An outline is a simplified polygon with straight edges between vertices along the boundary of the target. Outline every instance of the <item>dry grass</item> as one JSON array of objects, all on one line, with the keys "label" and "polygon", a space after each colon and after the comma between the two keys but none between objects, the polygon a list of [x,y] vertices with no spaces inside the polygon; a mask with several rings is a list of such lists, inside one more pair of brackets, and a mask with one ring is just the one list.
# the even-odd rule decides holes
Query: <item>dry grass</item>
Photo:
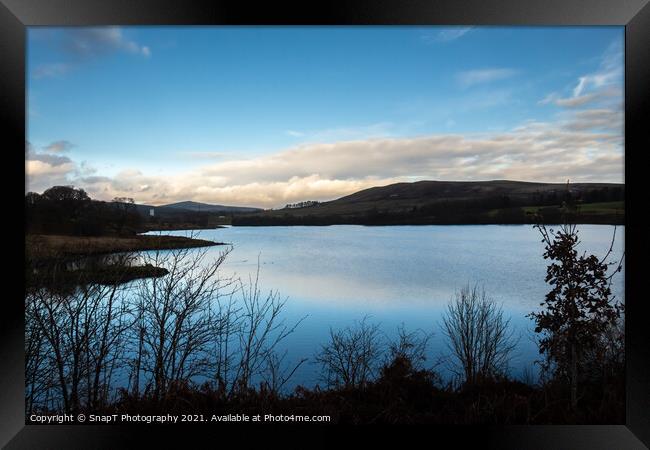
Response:
[{"label": "dry grass", "polygon": [[203,247],[223,244],[211,241],[177,236],[138,235],[131,237],[99,236],[88,237],[57,235],[26,235],[26,251],[30,259],[45,259],[61,255],[74,256],[81,256],[123,252],[185,248]]}]

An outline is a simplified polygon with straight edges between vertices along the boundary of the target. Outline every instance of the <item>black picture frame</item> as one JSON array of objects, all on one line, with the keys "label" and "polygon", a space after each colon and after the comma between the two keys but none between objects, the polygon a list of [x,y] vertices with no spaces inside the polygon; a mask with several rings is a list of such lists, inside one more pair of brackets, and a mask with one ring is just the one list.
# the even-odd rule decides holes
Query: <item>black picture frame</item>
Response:
[{"label": "black picture frame", "polygon": [[[7,127],[4,136],[5,180],[9,172],[18,174],[23,164],[19,159],[19,149],[25,146],[25,93],[26,27],[43,25],[60,26],[95,25],[407,25],[625,25],[625,100],[626,266],[625,288],[626,310],[626,425],[473,427],[427,427],[416,432],[428,434],[432,447],[444,436],[455,440],[454,447],[470,442],[483,448],[622,449],[641,449],[650,446],[650,328],[646,325],[648,309],[643,289],[650,246],[644,216],[647,206],[644,185],[644,153],[650,150],[650,135],[646,127],[650,114],[650,6],[647,0],[370,0],[343,2],[290,3],[268,2],[254,5],[245,1],[109,0],[0,0],[0,120]],[[23,293],[5,291],[1,313],[0,368],[0,443],[7,448],[117,448],[134,446],[134,434],[143,433],[152,439],[156,437],[185,442],[199,430],[184,426],[171,429],[157,426],[24,425],[24,306],[18,298]],[[323,441],[318,436],[331,436],[333,426],[285,426],[272,428],[284,436],[286,445],[304,448]],[[238,427],[220,428],[203,426],[200,433],[208,432],[220,438],[225,434],[237,433],[243,446],[250,438],[265,439],[268,428],[257,427],[255,432],[244,432]],[[355,430],[366,438],[382,436],[386,430],[364,428]],[[22,222],[14,220],[4,231],[21,237]],[[22,265],[16,264],[18,273],[11,283],[17,292],[21,290]],[[16,192],[10,211],[20,211],[23,207],[22,196]],[[19,262],[24,254],[24,241],[8,238],[16,243],[16,255]],[[402,440],[414,434],[402,429]],[[310,441],[295,440],[302,435]],[[18,190],[14,185],[7,192]]]}]

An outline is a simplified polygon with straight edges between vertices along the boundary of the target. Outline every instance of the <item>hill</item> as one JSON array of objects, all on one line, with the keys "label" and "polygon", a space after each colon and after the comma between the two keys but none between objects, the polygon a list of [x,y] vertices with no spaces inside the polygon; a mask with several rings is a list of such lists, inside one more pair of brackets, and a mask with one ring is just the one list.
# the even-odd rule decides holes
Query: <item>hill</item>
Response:
[{"label": "hill", "polygon": [[219,205],[215,205],[190,201],[184,201],[165,205],[156,206],[144,204],[135,204],[135,208],[141,215],[148,216],[153,209],[156,215],[167,215],[172,216],[181,213],[195,212],[195,213],[234,214],[259,212],[264,211],[259,208]]},{"label": "hill", "polygon": [[240,213],[259,212],[263,210],[259,208],[233,206],[217,205],[202,203],[191,201],[184,201],[160,206],[159,205],[158,209],[164,208],[165,209],[169,208],[185,210],[197,212],[211,212],[216,213],[220,212],[227,213]]},{"label": "hill", "polygon": [[[328,202],[312,203],[300,208],[293,207],[267,211],[233,218],[233,225],[319,225],[342,224],[386,225],[405,224],[464,224],[501,223],[505,224],[536,223],[538,212],[548,224],[561,222],[563,214],[562,203],[568,201],[579,204],[581,213],[575,220],[581,223],[624,223],[624,185],[609,183],[579,183],[567,185],[563,183],[544,183],[496,180],[474,182],[422,181],[410,183],[400,183],[366,189]],[[587,204],[599,206],[586,208]]]},{"label": "hill", "polygon": [[262,209],[256,208],[206,204],[192,201],[185,201],[166,205],[156,206],[141,204],[133,205],[143,221],[143,231],[156,230],[168,230],[214,228],[221,225],[229,224],[233,216],[254,213],[263,211]]}]

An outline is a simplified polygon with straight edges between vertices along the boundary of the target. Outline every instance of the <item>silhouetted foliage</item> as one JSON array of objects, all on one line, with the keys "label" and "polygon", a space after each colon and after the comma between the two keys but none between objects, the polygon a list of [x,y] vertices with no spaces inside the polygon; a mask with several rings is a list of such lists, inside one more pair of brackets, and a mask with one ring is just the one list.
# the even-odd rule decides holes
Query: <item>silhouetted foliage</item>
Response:
[{"label": "silhouetted foliage", "polygon": [[475,286],[471,289],[468,284],[457,292],[456,297],[448,306],[447,312],[443,319],[443,330],[448,339],[448,346],[452,353],[454,369],[465,385],[473,385],[478,384],[488,379],[494,379],[504,376],[507,372],[510,356],[516,344],[509,324],[510,320],[504,317],[502,308],[482,290]]},{"label": "silhouetted foliage", "polygon": [[77,412],[83,409],[99,409],[111,402],[111,388],[116,371],[120,366],[125,344],[125,333],[132,323],[128,304],[123,301],[123,288],[121,284],[92,282],[84,278],[84,273],[79,273],[78,284],[72,288],[52,290],[46,287],[36,287],[29,290],[25,298],[25,344],[26,412],[37,411]]},{"label": "silhouetted foliage", "polygon": [[55,186],[45,191],[41,195],[31,192],[25,195],[26,233],[90,236],[109,235],[131,235],[140,230],[142,223],[142,217],[136,212],[133,200],[125,198],[117,199],[109,203],[90,199],[83,189],[77,189],[72,186]]},{"label": "silhouetted foliage", "polygon": [[401,324],[398,328],[397,333],[397,338],[388,342],[388,360],[393,361],[399,359],[408,360],[411,366],[416,369],[421,369],[426,359],[426,351],[430,340],[433,336],[433,333],[428,333],[423,330],[418,330],[410,332],[406,329],[405,325]]},{"label": "silhouetted foliage", "polygon": [[[132,284],[99,281],[86,275],[98,276],[96,271],[87,272],[75,270],[66,272],[66,279],[77,275],[77,282],[62,290],[61,273],[53,274],[55,289],[45,286],[33,286],[26,291],[26,411],[72,412],[97,410],[115,402],[119,386],[130,399],[143,398],[163,408],[180,387],[192,386],[197,376],[207,380],[226,398],[249,395],[257,382],[267,391],[277,393],[302,362],[292,365],[275,348],[301,323],[288,324],[281,316],[285,303],[276,292],[262,295],[256,279],[247,284],[239,280],[220,277],[219,269],[229,251],[224,251],[212,263],[204,264],[205,250],[178,249],[163,253],[155,252],[141,256],[145,266],[165,270],[165,276],[137,280]],[[115,270],[128,269],[128,263],[115,265]]]},{"label": "silhouetted foliage", "polygon": [[376,324],[369,324],[367,316],[353,326],[336,331],[330,328],[330,341],[321,347],[320,353],[316,355],[315,360],[322,367],[324,380],[328,386],[332,386],[348,388],[357,388],[365,386],[373,377],[376,371],[381,353],[381,346],[379,328]]},{"label": "silhouetted foliage", "polygon": [[[568,381],[570,385],[570,399],[572,408],[576,408],[578,400],[578,385],[586,370],[587,356],[595,352],[603,351],[602,347],[604,335],[616,327],[622,312],[622,305],[614,302],[611,290],[611,281],[614,274],[621,270],[622,261],[608,263],[607,260],[613,248],[615,237],[615,232],[610,249],[604,258],[600,259],[593,255],[579,254],[577,247],[580,243],[576,226],[571,224],[564,224],[556,232],[541,225],[536,226],[542,236],[542,241],[545,245],[544,258],[550,260],[545,280],[552,286],[542,305],[542,310],[529,314],[536,322],[535,332],[542,334],[539,343],[539,352],[545,356],[542,367],[547,371],[551,371],[554,377]],[[608,270],[611,265],[616,265],[611,275]]]},{"label": "silhouetted foliage", "polygon": [[131,232],[135,230],[142,220],[136,209],[134,200],[132,198],[122,197],[117,197],[112,200],[112,205],[115,209],[115,216],[114,221],[116,232],[121,235],[126,233],[128,233],[127,227],[131,226]]}]

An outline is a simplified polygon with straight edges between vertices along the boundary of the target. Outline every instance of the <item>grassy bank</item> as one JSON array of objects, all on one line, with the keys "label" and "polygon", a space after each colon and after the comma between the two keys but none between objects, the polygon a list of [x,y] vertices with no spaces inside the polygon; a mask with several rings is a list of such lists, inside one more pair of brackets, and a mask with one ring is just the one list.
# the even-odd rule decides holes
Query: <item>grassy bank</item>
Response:
[{"label": "grassy bank", "polygon": [[26,285],[28,289],[44,287],[54,292],[71,294],[76,286],[85,285],[112,285],[125,283],[142,278],[160,277],[170,273],[167,269],[147,264],[140,266],[118,265],[109,265],[73,270],[63,270],[60,266],[46,264],[35,268],[29,268],[26,272]]},{"label": "grassy bank", "polygon": [[164,250],[186,248],[193,248],[220,245],[225,244],[212,241],[178,236],[160,235],[139,235],[127,237],[107,236],[93,236],[89,237],[75,236],[32,234],[26,236],[26,250],[28,258],[33,261],[45,260],[62,256],[68,257],[97,255],[124,252],[133,252],[151,250]]},{"label": "grassy bank", "polygon": [[218,225],[206,226],[195,223],[182,223],[178,224],[172,223],[153,223],[149,224],[144,224],[142,228],[142,232],[170,231],[197,230],[211,230],[215,229],[224,228],[224,225]]},{"label": "grassy bank", "polygon": [[69,264],[91,257],[119,253],[126,253],[151,250],[166,250],[204,247],[224,244],[211,241],[180,236],[158,235],[138,235],[126,237],[110,236],[94,236],[90,237],[58,235],[28,234],[26,238],[26,287],[48,287],[52,289],[65,290],[77,285],[93,283],[104,284],[116,284],[125,283],[136,279],[163,276],[169,272],[165,269],[151,265],[112,264],[93,263],[85,265],[81,268],[69,268]]}]

